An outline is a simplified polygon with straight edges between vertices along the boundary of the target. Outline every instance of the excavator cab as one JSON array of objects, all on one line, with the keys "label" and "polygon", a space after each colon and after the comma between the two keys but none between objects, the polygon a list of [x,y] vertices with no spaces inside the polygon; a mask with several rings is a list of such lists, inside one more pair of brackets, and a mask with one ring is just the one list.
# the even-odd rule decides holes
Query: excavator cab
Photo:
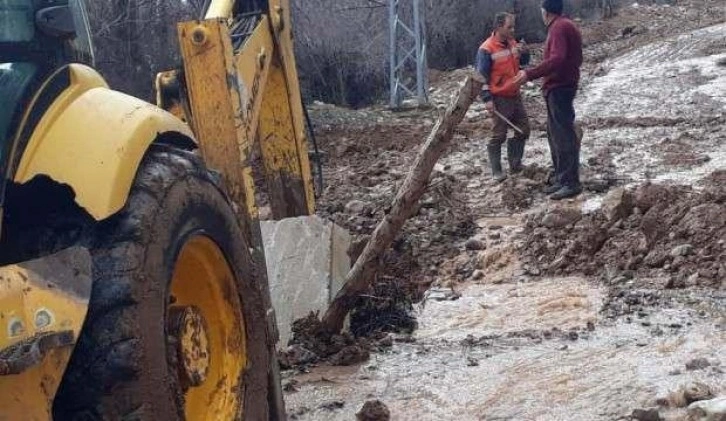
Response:
[{"label": "excavator cab", "polygon": [[[57,1],[9,0],[0,3],[0,142],[0,168],[5,176],[0,181],[2,185],[0,191],[4,192],[5,180],[12,177],[14,155],[21,153],[13,142],[15,134],[12,129],[19,127],[27,107],[45,79],[54,71],[67,63],[82,63],[93,65],[94,60],[92,44],[85,5],[82,0]],[[0,194],[0,202],[4,199],[5,194]]]}]

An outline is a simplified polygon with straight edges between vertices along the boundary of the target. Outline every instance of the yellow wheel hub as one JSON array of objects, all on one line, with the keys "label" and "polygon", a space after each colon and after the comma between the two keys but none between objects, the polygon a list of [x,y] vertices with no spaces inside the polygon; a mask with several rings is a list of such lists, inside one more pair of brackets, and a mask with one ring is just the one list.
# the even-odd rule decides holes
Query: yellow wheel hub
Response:
[{"label": "yellow wheel hub", "polygon": [[200,310],[194,306],[186,306],[184,307],[172,307],[169,311],[168,321],[169,333],[175,337],[177,345],[177,368],[180,380],[184,389],[200,386],[206,380],[209,370],[210,362],[209,341],[207,335],[206,324]]},{"label": "yellow wheel hub", "polygon": [[176,369],[184,395],[186,418],[190,420],[225,420],[241,418],[242,413],[242,399],[244,387],[242,374],[247,362],[243,314],[234,275],[227,261],[218,246],[206,236],[198,235],[188,240],[179,254],[171,285],[171,300],[167,316],[167,332],[177,358]]}]

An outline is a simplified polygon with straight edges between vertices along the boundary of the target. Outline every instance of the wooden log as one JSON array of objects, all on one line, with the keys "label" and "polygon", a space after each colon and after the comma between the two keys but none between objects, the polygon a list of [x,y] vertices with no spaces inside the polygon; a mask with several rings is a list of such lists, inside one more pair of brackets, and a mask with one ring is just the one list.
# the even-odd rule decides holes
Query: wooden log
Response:
[{"label": "wooden log", "polygon": [[411,217],[419,200],[425,191],[434,166],[451,143],[456,126],[462,121],[471,104],[482,88],[482,83],[473,76],[469,76],[459,91],[457,97],[438,120],[418,154],[414,163],[405,180],[394,199],[391,210],[377,226],[363,251],[347,275],[345,283],[336,296],[322,319],[323,326],[331,333],[338,333],[342,328],[346,316],[359,295],[367,291],[379,266],[378,262],[382,255],[398,234],[407,219]]}]

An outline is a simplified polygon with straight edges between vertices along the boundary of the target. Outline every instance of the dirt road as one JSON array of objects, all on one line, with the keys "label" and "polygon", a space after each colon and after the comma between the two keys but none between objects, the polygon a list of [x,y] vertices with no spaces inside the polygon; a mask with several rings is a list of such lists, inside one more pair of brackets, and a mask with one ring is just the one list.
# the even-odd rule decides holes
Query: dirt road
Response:
[{"label": "dirt road", "polygon": [[[482,139],[487,134],[464,127],[454,150],[441,162],[434,180],[450,180],[449,192],[432,193],[419,221],[409,223],[415,256],[432,250],[446,257],[419,272],[435,280],[432,288],[414,310],[420,327],[410,336],[396,334],[390,351],[374,353],[367,364],[349,367],[317,366],[300,373],[285,373],[289,387],[285,397],[292,420],[352,420],[364,401],[375,398],[387,403],[395,420],[630,420],[634,410],[653,408],[666,420],[686,419],[681,389],[697,383],[715,396],[726,396],[726,278],[718,269],[726,254],[723,238],[703,237],[709,244],[677,248],[667,264],[645,266],[639,262],[630,265],[600,249],[590,257],[605,260],[586,275],[557,260],[558,247],[571,244],[567,238],[549,240],[549,232],[576,232],[577,221],[600,211],[612,197],[613,186],[632,188],[648,179],[666,183],[684,183],[694,186],[694,194],[724,185],[717,171],[726,169],[726,23],[659,40],[602,62],[595,76],[584,87],[576,105],[586,132],[583,149],[583,174],[589,188],[580,199],[553,205],[540,191],[549,156],[543,131],[536,131],[526,153],[530,167],[523,176],[494,187],[490,182]],[[471,219],[475,224],[464,239],[450,236],[415,241],[416,228],[437,230],[434,208],[448,206],[463,208],[447,220]],[[710,257],[716,271],[712,279],[696,270],[695,278],[673,268],[691,268],[687,255]],[[415,144],[384,151],[397,166],[384,172],[402,173]],[[605,247],[636,247],[613,240],[630,226],[626,216],[608,226]],[[393,187],[372,179],[368,191],[376,197],[386,197]],[[551,260],[534,258],[526,252],[536,246],[554,249]],[[366,195],[369,217],[379,212],[375,198]],[[337,172],[352,171],[355,163],[338,161]],[[723,206],[723,202],[709,197],[705,206]],[[673,288],[682,275],[693,282]],[[365,220],[351,217],[346,222],[361,226]],[[480,246],[464,247],[470,235]],[[576,216],[559,224],[556,217]],[[674,246],[659,239],[648,243]],[[699,254],[699,248],[708,249],[712,255]]]}]

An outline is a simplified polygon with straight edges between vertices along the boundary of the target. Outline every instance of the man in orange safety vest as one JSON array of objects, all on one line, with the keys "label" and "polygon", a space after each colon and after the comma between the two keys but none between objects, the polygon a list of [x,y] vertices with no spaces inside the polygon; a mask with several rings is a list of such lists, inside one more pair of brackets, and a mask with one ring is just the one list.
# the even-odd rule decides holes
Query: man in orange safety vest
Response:
[{"label": "man in orange safety vest", "polygon": [[[476,60],[477,70],[483,79],[484,85],[481,92],[481,97],[487,110],[494,115],[494,123],[493,132],[487,146],[489,160],[494,180],[499,183],[507,178],[502,169],[501,158],[502,145],[507,142],[507,157],[511,174],[521,171],[525,144],[530,134],[530,126],[520,93],[520,85],[513,82],[521,67],[528,64],[530,56],[525,44],[518,44],[514,37],[515,16],[508,13],[500,13],[495,16],[493,33],[479,48]],[[504,117],[519,129],[514,131],[512,138],[507,141],[507,133],[510,126]],[[496,115],[495,111],[501,115]]]}]

